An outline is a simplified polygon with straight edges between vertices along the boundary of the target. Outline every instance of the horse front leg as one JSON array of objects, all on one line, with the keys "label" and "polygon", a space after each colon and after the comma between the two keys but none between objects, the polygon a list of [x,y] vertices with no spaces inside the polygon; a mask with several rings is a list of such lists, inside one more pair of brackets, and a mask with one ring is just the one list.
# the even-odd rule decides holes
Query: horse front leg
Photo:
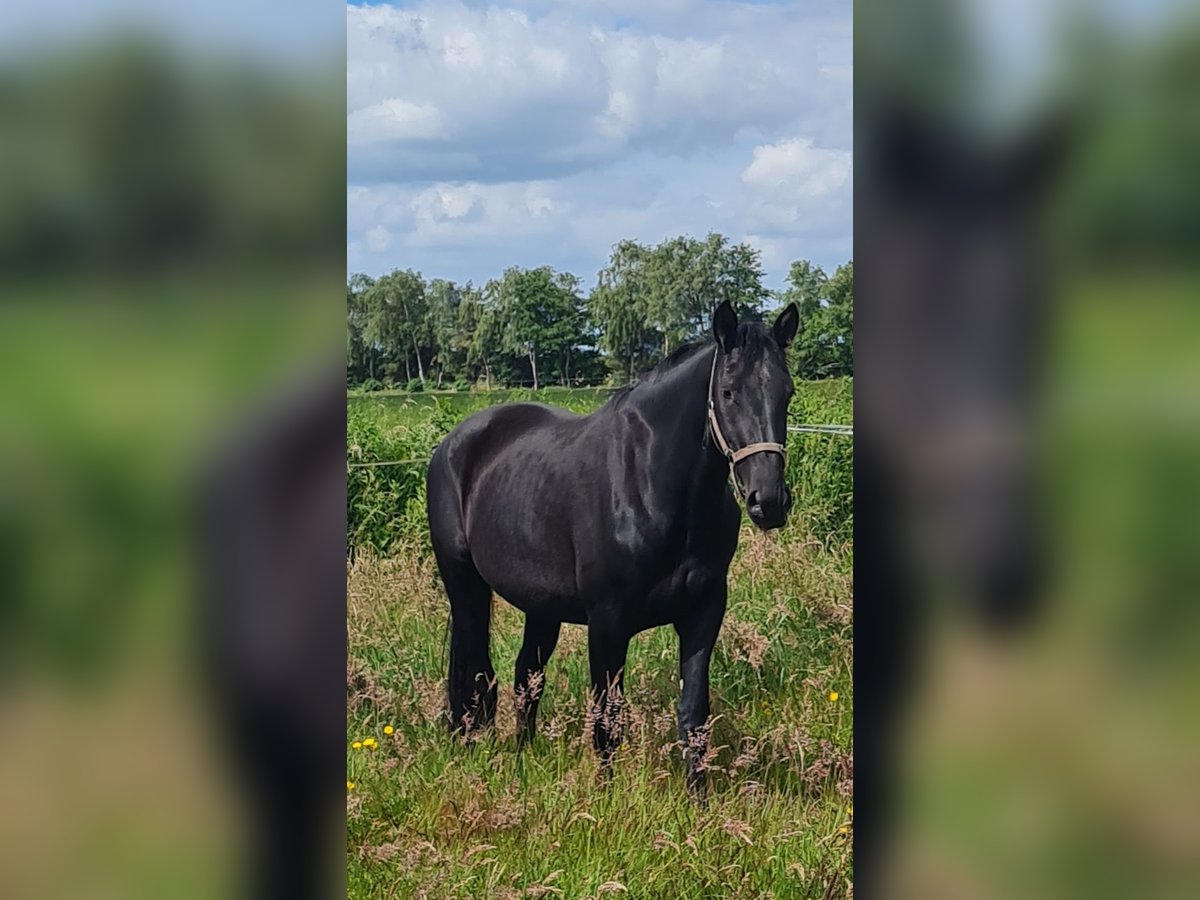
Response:
[{"label": "horse front leg", "polygon": [[681,693],[678,709],[679,740],[683,744],[687,787],[690,794],[703,804],[707,794],[707,780],[703,763],[708,747],[707,723],[710,714],[709,683],[710,660],[725,612],[727,588],[723,581],[720,586],[706,602],[690,610],[688,619],[675,623],[680,642],[680,663]]},{"label": "horse front leg", "polygon": [[623,677],[630,636],[614,622],[603,620],[591,620],[588,627],[589,664],[592,688],[592,702],[589,716],[592,722],[594,748],[599,758],[602,773],[607,777],[611,777],[612,760],[622,740],[624,711]]},{"label": "horse front leg", "polygon": [[532,740],[536,732],[536,721],[538,705],[544,689],[544,669],[557,644],[562,622],[552,619],[546,619],[527,614],[525,623],[523,644],[517,658],[515,670],[515,693],[518,726],[517,735],[519,749]]}]

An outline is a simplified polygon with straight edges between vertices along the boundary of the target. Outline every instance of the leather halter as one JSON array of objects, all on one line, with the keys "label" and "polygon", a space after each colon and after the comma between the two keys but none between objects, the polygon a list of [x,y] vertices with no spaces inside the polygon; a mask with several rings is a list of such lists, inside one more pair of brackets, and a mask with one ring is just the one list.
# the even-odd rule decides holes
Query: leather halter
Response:
[{"label": "leather halter", "polygon": [[786,451],[784,445],[774,442],[756,442],[748,444],[735,451],[730,446],[723,436],[716,416],[714,395],[716,366],[720,351],[719,346],[714,352],[708,387],[708,423],[717,446],[728,462],[731,477],[736,487],[742,489],[734,469],[737,463],[754,454],[765,452],[772,452],[780,454],[786,462]]}]

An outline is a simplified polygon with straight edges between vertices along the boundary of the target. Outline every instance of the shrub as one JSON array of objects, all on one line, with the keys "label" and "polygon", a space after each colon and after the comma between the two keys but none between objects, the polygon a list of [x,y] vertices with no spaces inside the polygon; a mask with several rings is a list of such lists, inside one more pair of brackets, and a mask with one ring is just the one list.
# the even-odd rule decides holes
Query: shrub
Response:
[{"label": "shrub", "polygon": [[[347,478],[348,550],[368,546],[385,555],[402,544],[429,548],[425,509],[425,470],[434,447],[457,423],[473,412],[496,403],[535,400],[556,404],[584,414],[604,403],[607,391],[555,389],[535,392],[525,389],[421,398],[359,396],[349,398],[347,414],[347,458],[350,463],[387,461],[389,466],[351,466]],[[830,546],[850,543],[853,532],[853,439],[839,435],[794,432],[789,435],[787,472],[794,499],[790,528],[801,529]],[[852,379],[843,378],[799,383],[788,418],[792,424],[849,424],[852,420]]]},{"label": "shrub", "polygon": [[[411,400],[393,404],[388,399],[363,398],[347,403],[347,505],[348,551],[369,546],[379,553],[388,553],[401,538],[419,538],[426,532],[424,503],[426,465],[433,447],[441,437],[434,423],[414,414]],[[376,466],[363,463],[388,463]]]},{"label": "shrub", "polygon": [[411,393],[419,393],[424,391],[424,383],[419,379],[411,379],[406,386],[406,390]]},{"label": "shrub", "polygon": [[[793,521],[802,521],[813,536],[830,545],[851,542],[853,534],[853,439],[842,435],[814,433],[790,433],[788,441],[788,480],[794,496]],[[812,382],[799,382],[789,413],[789,424],[852,424],[853,380],[844,377]]]},{"label": "shrub", "polygon": [[372,378],[366,378],[359,386],[360,389],[365,392],[371,392],[380,390],[383,388],[383,384],[379,380]]}]

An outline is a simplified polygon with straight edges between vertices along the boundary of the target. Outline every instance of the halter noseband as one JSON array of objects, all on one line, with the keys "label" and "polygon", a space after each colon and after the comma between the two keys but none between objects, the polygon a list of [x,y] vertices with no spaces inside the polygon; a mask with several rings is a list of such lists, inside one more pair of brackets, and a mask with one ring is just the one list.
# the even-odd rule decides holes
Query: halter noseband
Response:
[{"label": "halter noseband", "polygon": [[735,451],[729,445],[722,433],[716,416],[714,395],[716,366],[720,350],[719,346],[714,352],[708,387],[708,423],[714,439],[719,449],[728,461],[731,478],[740,491],[740,485],[735,470],[736,464],[749,456],[764,452],[772,452],[780,454],[786,462],[786,453],[784,445],[774,442],[757,442],[751,443]]}]

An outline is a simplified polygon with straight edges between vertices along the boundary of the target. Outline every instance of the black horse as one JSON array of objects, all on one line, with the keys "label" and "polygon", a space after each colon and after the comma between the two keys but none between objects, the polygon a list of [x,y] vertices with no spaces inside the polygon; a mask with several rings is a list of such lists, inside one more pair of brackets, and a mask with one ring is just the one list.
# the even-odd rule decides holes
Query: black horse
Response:
[{"label": "black horse", "polygon": [[772,328],[739,321],[728,301],[713,312],[713,340],[682,345],[641,381],[616,393],[602,408],[585,417],[542,404],[511,404],[482,411],[461,422],[435,450],[427,474],[427,507],[433,548],[452,609],[447,718],[452,732],[467,734],[494,721],[497,682],[489,655],[490,604],[493,590],[526,614],[524,641],[516,662],[519,743],[533,737],[543,669],[556,645],[562,622],[587,625],[594,723],[593,742],[606,773],[619,742],[622,677],[630,638],[645,629],[672,623],[680,639],[679,736],[684,745],[688,788],[702,798],[706,782],[701,767],[709,708],[709,661],[726,607],[728,566],[737,546],[740,512],[729,483],[731,473],[753,522],[763,530],[782,527],[792,500],[785,482],[786,411],[793,388],[783,352],[796,333],[798,313],[793,304],[781,312]]}]

